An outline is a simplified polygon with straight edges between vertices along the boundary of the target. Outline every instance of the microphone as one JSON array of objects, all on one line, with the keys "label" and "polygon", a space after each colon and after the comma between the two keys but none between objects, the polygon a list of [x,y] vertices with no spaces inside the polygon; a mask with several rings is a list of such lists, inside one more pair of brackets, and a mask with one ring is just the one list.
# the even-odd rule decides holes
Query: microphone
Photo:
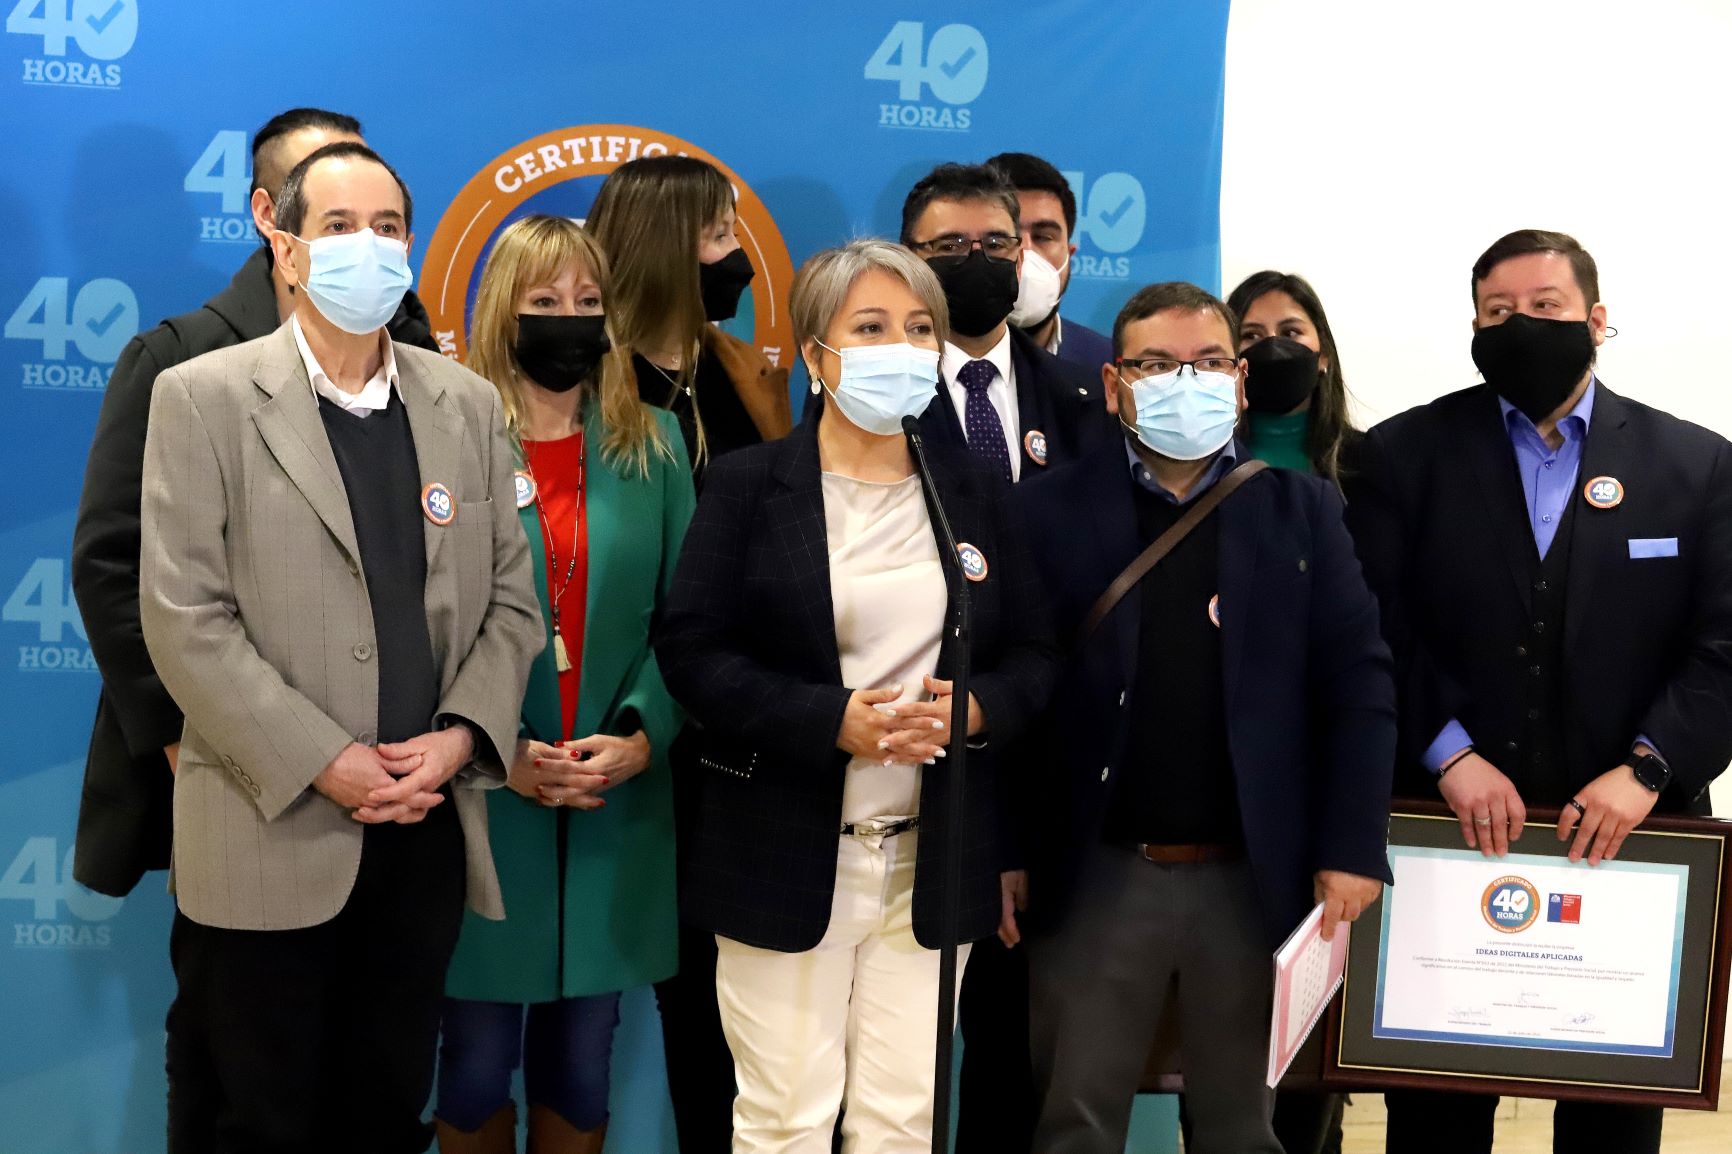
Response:
[{"label": "microphone", "polygon": [[970,582],[962,567],[959,548],[930,469],[917,417],[905,416],[901,424],[923,487],[925,502],[956,580],[948,582],[949,613],[945,630],[951,643],[953,692],[947,758],[939,763],[947,774],[945,816],[939,832],[939,854],[943,863],[940,922],[940,962],[937,1021],[934,1053],[935,1075],[931,1149],[936,1154],[949,1154],[956,991],[957,945],[960,915],[960,817],[964,803],[964,783],[968,751],[968,712],[970,664]]}]

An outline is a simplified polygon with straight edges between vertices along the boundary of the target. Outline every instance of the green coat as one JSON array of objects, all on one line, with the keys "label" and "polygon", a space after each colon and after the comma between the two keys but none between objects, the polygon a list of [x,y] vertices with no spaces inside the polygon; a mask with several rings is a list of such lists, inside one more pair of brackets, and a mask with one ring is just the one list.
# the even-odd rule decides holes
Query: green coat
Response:
[{"label": "green coat", "polygon": [[[653,747],[650,768],[606,793],[607,806],[587,813],[546,807],[503,788],[487,795],[492,847],[504,898],[506,921],[492,922],[467,914],[447,979],[447,994],[466,999],[527,1003],[622,990],[670,977],[677,968],[674,826],[667,752],[682,718],[665,688],[648,640],[652,614],[671,581],[678,550],[696,501],[677,419],[664,410],[653,410],[674,459],[652,454],[649,478],[624,474],[604,457],[599,441],[601,422],[592,403],[584,421],[589,562],[579,698],[573,735],[560,732],[561,714],[552,643],[543,535],[535,505],[520,510],[549,641],[531,668],[521,719],[521,736],[552,743],[595,733],[626,734],[641,726]],[[562,912],[556,834],[559,820],[569,822]]]}]

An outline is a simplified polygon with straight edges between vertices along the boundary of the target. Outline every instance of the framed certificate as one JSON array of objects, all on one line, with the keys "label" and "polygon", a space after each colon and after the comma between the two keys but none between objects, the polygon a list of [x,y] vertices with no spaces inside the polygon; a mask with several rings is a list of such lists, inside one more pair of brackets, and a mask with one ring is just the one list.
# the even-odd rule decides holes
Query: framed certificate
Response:
[{"label": "framed certificate", "polygon": [[1325,1082],[1352,1086],[1448,1088],[1533,1097],[1594,1099],[1713,1110],[1718,1104],[1732,926],[1728,921],[1732,823],[1703,818],[1653,817],[1626,839],[1618,858],[1595,867],[1567,861],[1568,843],[1555,840],[1556,812],[1533,814],[1508,856],[1493,859],[1464,846],[1458,821],[1446,808],[1405,806],[1391,817],[1389,854],[1395,883],[1351,928],[1344,986],[1326,1036]]}]

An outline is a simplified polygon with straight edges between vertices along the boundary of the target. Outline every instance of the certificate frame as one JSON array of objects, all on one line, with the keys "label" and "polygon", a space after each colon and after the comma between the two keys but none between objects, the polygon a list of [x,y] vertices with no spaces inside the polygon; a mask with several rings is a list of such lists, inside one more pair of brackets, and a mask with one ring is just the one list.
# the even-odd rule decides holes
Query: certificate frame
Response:
[{"label": "certificate frame", "polygon": [[[1332,1006],[1326,1026],[1322,1081],[1335,1089],[1440,1089],[1527,1097],[1611,1102],[1706,1110],[1718,1109],[1732,953],[1732,823],[1702,816],[1652,816],[1625,840],[1617,861],[1689,870],[1677,916],[1679,930],[1666,1051],[1661,1057],[1632,1052],[1597,1053],[1578,1048],[1529,1042],[1504,1045],[1492,1040],[1463,1046],[1460,1039],[1380,1029],[1386,921],[1383,896],[1351,928],[1345,981]],[[1390,820],[1390,848],[1422,855],[1464,849],[1457,817],[1440,803],[1398,801]],[[1558,810],[1533,810],[1512,853],[1567,859],[1568,843],[1555,840]]]}]

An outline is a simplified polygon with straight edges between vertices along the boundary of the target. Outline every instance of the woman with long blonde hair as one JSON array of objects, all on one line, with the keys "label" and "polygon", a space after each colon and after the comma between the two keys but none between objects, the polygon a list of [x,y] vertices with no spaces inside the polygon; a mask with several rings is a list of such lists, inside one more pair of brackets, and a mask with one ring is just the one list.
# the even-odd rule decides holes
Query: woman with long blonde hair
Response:
[{"label": "woman with long blonde hair", "polygon": [[640,398],[676,414],[690,457],[700,474],[710,460],[734,449],[785,435],[792,426],[787,369],[774,367],[759,351],[712,324],[732,318],[754,272],[735,234],[734,192],[725,175],[705,161],[682,156],[657,156],[626,163],[608,175],[585,222],[613,264],[615,297],[609,314],[622,343],[635,351],[629,366]]},{"label": "woman with long blonde hair", "polygon": [[677,967],[673,812],[666,753],[681,722],[649,647],[648,624],[660,605],[695,500],[685,449],[673,416],[640,403],[631,378],[629,347],[619,342],[611,311],[608,262],[595,241],[570,219],[530,215],[501,233],[485,265],[471,323],[468,365],[499,388],[518,460],[516,500],[531,552],[549,642],[531,669],[508,786],[489,795],[490,834],[508,920],[467,919],[449,971],[435,1115],[441,1151],[505,1154],[515,1149],[514,1069],[523,1065],[531,1148],[542,1154],[599,1153],[605,1136],[611,1049],[621,991],[670,977]]}]

